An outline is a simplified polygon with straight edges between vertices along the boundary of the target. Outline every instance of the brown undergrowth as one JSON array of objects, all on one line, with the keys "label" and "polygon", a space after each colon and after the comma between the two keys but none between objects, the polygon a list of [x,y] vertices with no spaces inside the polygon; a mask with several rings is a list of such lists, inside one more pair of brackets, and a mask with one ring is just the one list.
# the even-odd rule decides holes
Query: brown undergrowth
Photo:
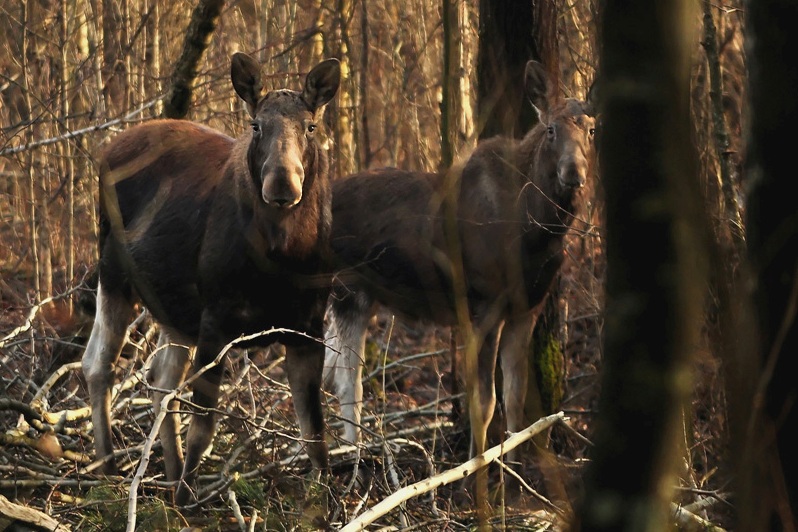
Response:
[{"label": "brown undergrowth", "polygon": [[[216,438],[201,467],[199,516],[190,520],[171,508],[157,440],[137,493],[136,525],[138,530],[179,530],[191,523],[205,530],[288,530],[338,528],[398,489],[459,465],[468,460],[468,440],[460,376],[452,374],[449,330],[400,320],[382,311],[372,323],[365,376],[364,442],[355,476],[353,453],[341,449],[336,437],[340,425],[335,398],[327,395],[329,439],[333,451],[331,473],[317,484],[301,448],[279,349],[232,353],[227,363]],[[153,423],[150,395],[143,377],[156,337],[155,327],[144,312],[130,331],[130,338],[119,364],[113,414],[121,477],[108,479],[97,476],[90,461],[93,453],[85,384],[78,364],[87,330],[73,312],[64,314],[57,304],[43,306],[25,328],[31,309],[5,301],[0,333],[4,339],[0,361],[0,439],[0,495],[51,515],[74,530],[125,530],[128,525],[129,491]],[[564,530],[569,510],[579,497],[582,475],[590,454],[589,436],[596,418],[601,360],[601,254],[585,252],[583,243],[572,243],[560,286],[566,372],[565,396],[560,406],[568,421],[550,431],[544,441],[546,452],[526,451],[524,463],[513,466],[525,483],[520,497],[500,489],[519,485],[504,468],[490,467],[495,528],[515,530]],[[679,504],[715,501],[696,513],[719,526],[730,526],[732,514],[726,500],[728,475],[724,471],[726,427],[721,365],[709,354],[697,362],[693,411],[686,413],[685,466],[680,483]],[[409,530],[463,530],[475,526],[474,505],[466,479],[411,499],[374,523]]]}]

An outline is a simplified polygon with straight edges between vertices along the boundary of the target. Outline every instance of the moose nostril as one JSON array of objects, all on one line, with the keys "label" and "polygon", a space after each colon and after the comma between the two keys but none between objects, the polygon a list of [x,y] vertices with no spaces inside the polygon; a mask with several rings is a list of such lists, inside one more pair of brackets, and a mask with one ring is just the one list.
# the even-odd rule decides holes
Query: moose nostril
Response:
[{"label": "moose nostril", "polygon": [[273,198],[270,202],[278,207],[284,207],[288,205],[288,204],[292,201],[286,198]]},{"label": "moose nostril", "polygon": [[563,186],[577,188],[584,186],[586,179],[586,173],[578,164],[568,164],[561,168],[559,175],[559,180]]},{"label": "moose nostril", "polygon": [[291,207],[299,202],[299,198],[289,193],[285,193],[287,194],[270,195],[263,194],[263,199],[264,203],[270,206],[278,208],[286,208]]},{"label": "moose nostril", "polygon": [[587,160],[583,157],[573,153],[571,157],[562,157],[559,162],[557,171],[559,183],[563,186],[573,188],[578,188],[583,187],[586,183],[586,177],[588,173],[588,167]]}]

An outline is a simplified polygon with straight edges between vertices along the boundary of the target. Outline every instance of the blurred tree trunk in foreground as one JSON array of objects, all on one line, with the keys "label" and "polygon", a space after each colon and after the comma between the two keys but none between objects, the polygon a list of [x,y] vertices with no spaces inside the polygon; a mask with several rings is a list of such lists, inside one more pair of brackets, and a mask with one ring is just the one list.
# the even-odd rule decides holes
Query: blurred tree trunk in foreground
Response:
[{"label": "blurred tree trunk in foreground", "polygon": [[757,346],[751,350],[747,337],[731,344],[738,347],[728,392],[734,439],[733,456],[738,459],[737,499],[740,530],[796,530],[798,506],[798,381],[794,370],[798,346],[798,325],[795,320],[798,307],[798,219],[794,196],[786,192],[794,178],[790,169],[794,163],[792,151],[783,149],[786,139],[793,138],[798,109],[795,99],[784,95],[793,94],[798,83],[798,69],[793,61],[784,61],[782,53],[796,43],[796,32],[784,23],[798,17],[798,5],[793,2],[748,2],[750,76],[749,86],[751,111],[746,179],[751,185],[747,209],[746,229],[751,278],[742,288],[753,287],[751,297],[758,335],[753,338]]},{"label": "blurred tree trunk in foreground", "polygon": [[574,530],[666,530],[680,449],[682,413],[689,410],[688,398],[692,388],[690,364],[700,339],[706,276],[706,229],[691,132],[689,100],[691,46],[695,41],[684,21],[693,20],[692,4],[686,1],[624,2],[610,0],[604,3],[600,84],[602,101],[601,174],[605,189],[607,264],[606,310],[600,409],[593,439],[595,446],[586,475],[585,494],[574,525]]}]

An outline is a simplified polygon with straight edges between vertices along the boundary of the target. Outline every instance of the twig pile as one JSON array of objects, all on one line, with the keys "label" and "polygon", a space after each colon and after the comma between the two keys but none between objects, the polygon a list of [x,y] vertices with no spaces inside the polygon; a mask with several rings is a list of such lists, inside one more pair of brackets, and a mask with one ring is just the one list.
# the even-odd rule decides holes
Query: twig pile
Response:
[{"label": "twig pile", "polygon": [[[200,513],[221,530],[274,530],[319,527],[326,519],[336,528],[358,519],[346,529],[360,529],[373,520],[405,527],[473,523],[472,505],[461,479],[476,469],[473,461],[456,468],[467,459],[467,448],[456,443],[466,432],[451,419],[452,402],[460,399],[446,394],[438,366],[442,348],[401,358],[382,356],[365,379],[379,381],[380,394],[374,394],[364,407],[363,427],[367,443],[360,449],[333,444],[331,477],[316,483],[297,431],[279,348],[249,353],[229,350],[214,445],[202,464],[199,499]],[[79,361],[73,360],[55,367],[40,384],[32,376],[33,342],[20,342],[2,355],[0,371],[4,393],[0,401],[0,443],[0,492],[49,514],[63,525],[82,530],[182,529],[188,522],[168,505],[171,485],[163,479],[157,428],[160,420],[154,418],[146,374],[154,352],[155,327],[143,311],[128,332],[128,341],[119,364],[112,405],[120,478],[104,478],[96,474],[99,464],[93,461],[90,413]],[[558,509],[552,505],[543,511],[503,515],[521,529],[556,522]],[[331,438],[339,429],[334,398],[329,398],[328,407]],[[12,342],[34,329],[28,324],[3,340]],[[174,392],[183,405],[187,405],[191,395],[182,387]],[[546,427],[563,419],[561,414],[546,421]],[[412,386],[413,394],[404,394],[401,387]],[[445,489],[449,479],[457,477],[457,482]],[[417,405],[414,397],[431,399]],[[381,500],[392,495],[397,504]],[[493,454],[510,450],[508,445]],[[184,430],[189,416],[183,415]],[[497,457],[483,458],[485,464]],[[73,357],[82,351],[75,347]]]}]

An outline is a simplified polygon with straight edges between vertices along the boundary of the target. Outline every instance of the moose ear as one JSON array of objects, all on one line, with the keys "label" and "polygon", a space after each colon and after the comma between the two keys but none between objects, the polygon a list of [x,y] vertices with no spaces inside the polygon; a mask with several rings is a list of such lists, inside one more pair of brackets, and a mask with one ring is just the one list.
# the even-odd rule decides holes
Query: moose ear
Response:
[{"label": "moose ear", "polygon": [[602,95],[601,86],[598,75],[588,90],[585,101],[586,105],[586,112],[592,116],[597,116],[599,113],[600,99]]},{"label": "moose ear", "polygon": [[540,119],[548,110],[549,106],[549,102],[548,98],[550,93],[549,78],[544,66],[540,63],[534,60],[527,61],[525,69],[524,82],[525,92],[538,114]]},{"label": "moose ear", "polygon": [[262,87],[260,77],[260,64],[247,54],[239,52],[233,55],[231,67],[231,78],[235,91],[244,101],[251,116],[254,118],[256,107],[260,97]]},{"label": "moose ear", "polygon": [[308,105],[314,111],[326,104],[334,97],[338,89],[340,82],[340,63],[338,59],[332,58],[320,63],[309,72],[306,79],[304,89],[302,94],[302,98]]}]

